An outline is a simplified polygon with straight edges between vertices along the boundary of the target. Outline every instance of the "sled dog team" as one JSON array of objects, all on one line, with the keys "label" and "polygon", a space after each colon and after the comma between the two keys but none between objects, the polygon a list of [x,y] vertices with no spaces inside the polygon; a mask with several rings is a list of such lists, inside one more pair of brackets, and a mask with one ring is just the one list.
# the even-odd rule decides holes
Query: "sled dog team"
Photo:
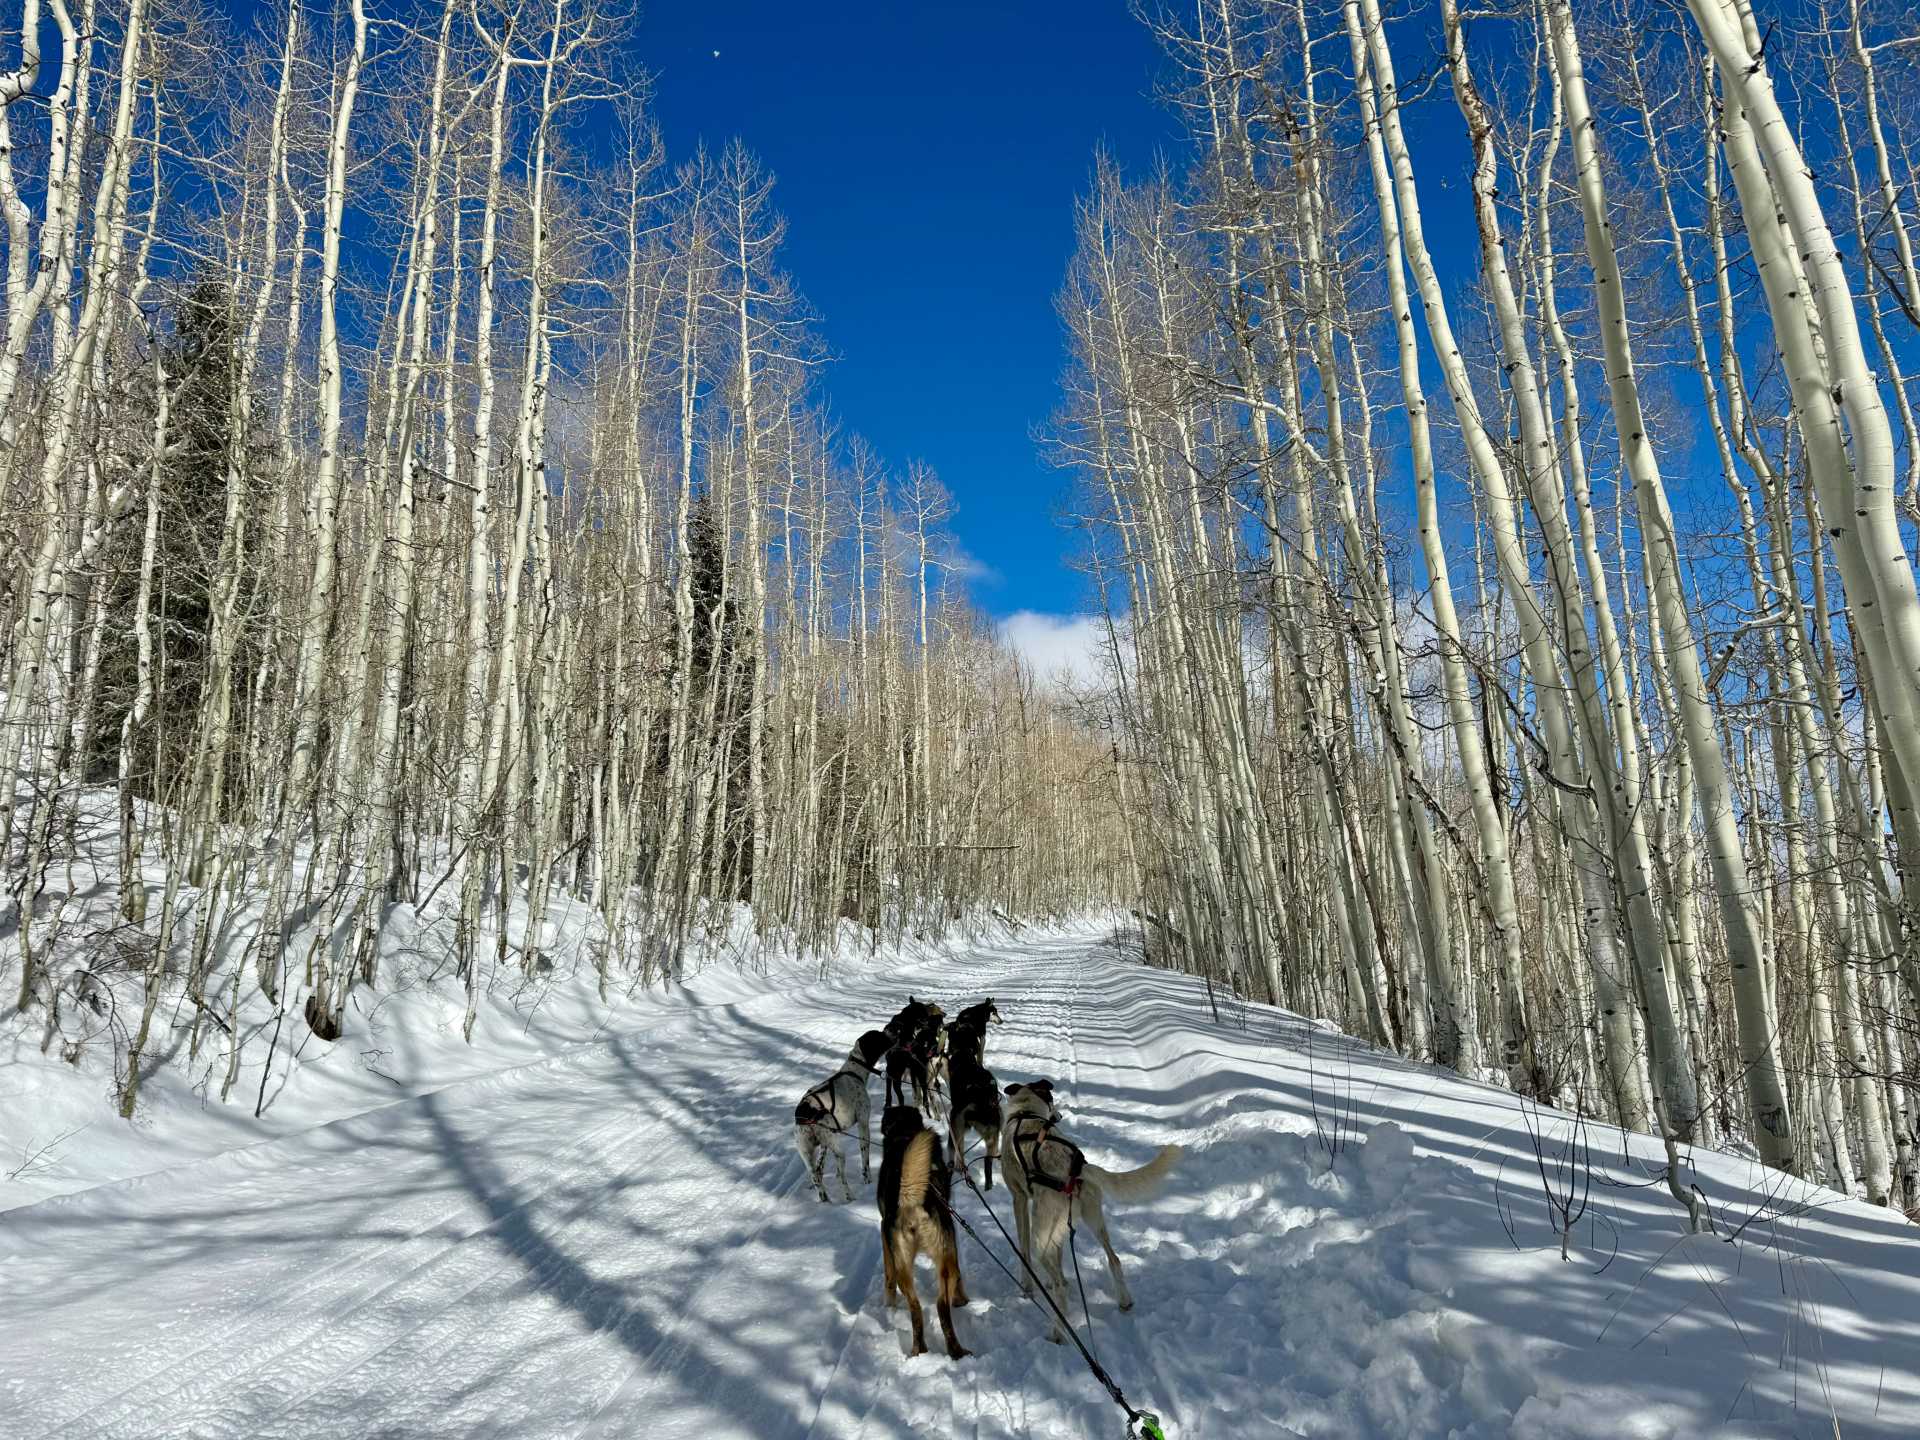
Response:
[{"label": "sled dog team", "polygon": [[[863,1182],[870,1178],[869,1078],[885,1067],[881,1170],[876,1199],[880,1215],[884,1290],[890,1308],[903,1294],[912,1320],[913,1355],[925,1353],[924,1318],[915,1280],[915,1262],[922,1253],[933,1261],[937,1278],[937,1312],[950,1358],[967,1356],[953,1329],[952,1309],[969,1303],[960,1269],[952,1202],[953,1166],[965,1167],[967,1138],[977,1136],[983,1150],[985,1189],[992,1190],[994,1161],[999,1159],[1014,1212],[1023,1293],[1032,1294],[1031,1274],[1037,1273],[1054,1301],[1051,1341],[1061,1342],[1068,1297],[1062,1255],[1071,1225],[1088,1229],[1103,1247],[1120,1310],[1133,1305],[1103,1214],[1103,1197],[1138,1198],[1156,1189],[1181,1155],[1179,1146],[1166,1146],[1146,1166],[1118,1174],[1093,1165],[1060,1127],[1050,1080],[1000,1086],[985,1065],[986,1031],[1002,1019],[991,997],[961,1011],[949,1022],[939,1004],[912,997],[884,1028],[863,1033],[838,1071],[805,1093],[795,1110],[796,1144],[821,1201],[831,1201],[823,1172],[830,1156],[845,1200],[851,1202],[843,1140],[858,1134]],[[924,1121],[943,1112],[947,1144]]]}]

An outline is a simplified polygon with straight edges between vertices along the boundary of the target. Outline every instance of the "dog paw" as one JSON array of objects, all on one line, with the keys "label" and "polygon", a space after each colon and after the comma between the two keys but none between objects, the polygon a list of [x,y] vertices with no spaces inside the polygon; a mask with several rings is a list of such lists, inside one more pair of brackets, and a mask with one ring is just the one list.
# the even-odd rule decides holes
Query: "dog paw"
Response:
[{"label": "dog paw", "polygon": [[1130,1312],[1134,1307],[1134,1301],[1129,1297],[1121,1300],[1118,1305],[1118,1309],[1122,1312]]},{"label": "dog paw", "polygon": [[956,1361],[973,1356],[974,1352],[968,1350],[963,1347],[956,1347],[949,1350],[949,1355],[951,1360]]}]

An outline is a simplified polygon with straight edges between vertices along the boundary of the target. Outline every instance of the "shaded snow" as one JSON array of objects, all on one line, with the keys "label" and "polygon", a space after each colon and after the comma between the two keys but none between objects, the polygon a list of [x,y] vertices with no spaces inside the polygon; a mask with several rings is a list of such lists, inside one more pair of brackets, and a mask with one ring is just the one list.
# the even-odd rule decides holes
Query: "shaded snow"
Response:
[{"label": "shaded snow", "polygon": [[[302,1131],[469,1078],[556,1059],[576,1047],[661,1022],[687,1007],[719,1004],[789,990],[835,972],[897,967],[942,952],[939,943],[873,944],[871,933],[846,922],[840,947],[826,962],[758,934],[744,905],[710,906],[673,967],[678,979],[643,985],[631,972],[645,953],[663,970],[663,947],[639,936],[601,984],[596,961],[609,949],[603,918],[593,907],[558,889],[534,946],[544,963],[522,966],[529,942],[524,891],[516,889],[509,909],[504,964],[498,958],[497,910],[486,907],[477,942],[482,976],[471,1045],[463,1034],[467,1001],[452,953],[460,890],[443,853],[430,857],[424,909],[399,903],[383,917],[377,983],[352,990],[337,1044],[314,1037],[296,1008],[279,1015],[250,975],[242,976],[237,1075],[223,1104],[234,1037],[223,1018],[236,967],[247,967],[262,919],[264,885],[247,886],[240,901],[222,898],[207,990],[220,996],[221,1021],[201,1020],[197,1054],[192,1042],[195,1014],[182,980],[211,891],[181,885],[165,996],[157,1011],[134,1123],[118,1120],[119,1065],[143,1004],[143,979],[167,881],[165,857],[149,855],[138,880],[148,891],[146,928],[123,923],[116,794],[98,787],[77,793],[71,839],[78,860],[51,873],[35,926],[36,946],[59,955],[58,971],[84,967],[95,977],[92,1008],[68,991],[59,1028],[49,1031],[44,1006],[0,1026],[0,1211]],[[324,914],[309,904],[287,948],[297,958],[329,923],[337,949],[356,945],[355,917]],[[17,936],[0,937],[0,980],[17,984]],[[294,894],[315,888],[305,847],[295,856]],[[1004,934],[1007,927],[990,919],[970,926],[976,934]]]},{"label": "shaded snow", "polygon": [[[1201,985],[1128,962],[1087,929],[992,942],[956,956],[641,1014],[627,1030],[240,1150],[0,1213],[0,1436],[629,1436],[739,1440],[1119,1436],[1122,1416],[1006,1277],[962,1238],[971,1304],[956,1322],[975,1359],[906,1358],[906,1317],[881,1306],[871,1185],[849,1207],[816,1201],[790,1141],[792,1102],[911,991],[957,1005],[991,993],[1008,1022],[989,1034],[988,1062],[1002,1079],[1054,1078],[1067,1126],[1100,1165],[1130,1168],[1173,1140],[1189,1150],[1161,1197],[1108,1208],[1138,1308],[1120,1315],[1088,1241],[1081,1244],[1094,1345],[1135,1403],[1160,1411],[1172,1437],[1814,1437],[1906,1437],[1920,1432],[1920,1243],[1899,1219],[1722,1155],[1693,1157],[1721,1236],[1690,1237],[1650,1168],[1654,1148],[1594,1129],[1594,1192],[1565,1262],[1545,1209],[1529,1125],[1512,1095],[1373,1052],[1278,1011],[1234,1004],[1216,1023]],[[1567,1139],[1564,1116],[1534,1122],[1551,1159]],[[962,1192],[959,1211],[993,1237],[976,1196]]]}]

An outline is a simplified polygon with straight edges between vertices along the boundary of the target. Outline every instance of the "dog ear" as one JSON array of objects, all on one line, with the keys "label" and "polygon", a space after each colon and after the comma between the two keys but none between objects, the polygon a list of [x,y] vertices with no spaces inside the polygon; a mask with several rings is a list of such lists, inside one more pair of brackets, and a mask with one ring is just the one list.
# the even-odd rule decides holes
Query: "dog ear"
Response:
[{"label": "dog ear", "polygon": [[1053,1093],[1053,1085],[1051,1080],[1043,1080],[1032,1082],[1029,1088],[1041,1093],[1051,1102]]},{"label": "dog ear", "polygon": [[1024,1087],[1019,1083],[1014,1083],[1004,1086],[1004,1093],[1009,1096],[1014,1095]]}]

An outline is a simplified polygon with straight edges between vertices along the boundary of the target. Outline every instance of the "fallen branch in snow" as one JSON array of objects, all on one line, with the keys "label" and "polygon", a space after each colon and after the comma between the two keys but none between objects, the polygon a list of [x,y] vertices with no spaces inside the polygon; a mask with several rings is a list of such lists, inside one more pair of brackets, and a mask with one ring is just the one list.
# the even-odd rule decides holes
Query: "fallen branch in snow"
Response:
[{"label": "fallen branch in snow", "polygon": [[51,1152],[75,1135],[89,1127],[86,1123],[72,1128],[37,1148],[27,1148],[23,1150],[23,1159],[21,1164],[6,1174],[5,1179],[12,1181],[44,1165],[51,1157]]},{"label": "fallen branch in snow", "polygon": [[470,839],[463,842],[453,854],[445,871],[429,890],[416,907],[416,913],[424,913],[447,879],[458,869],[460,862],[466,854],[472,843]]}]

